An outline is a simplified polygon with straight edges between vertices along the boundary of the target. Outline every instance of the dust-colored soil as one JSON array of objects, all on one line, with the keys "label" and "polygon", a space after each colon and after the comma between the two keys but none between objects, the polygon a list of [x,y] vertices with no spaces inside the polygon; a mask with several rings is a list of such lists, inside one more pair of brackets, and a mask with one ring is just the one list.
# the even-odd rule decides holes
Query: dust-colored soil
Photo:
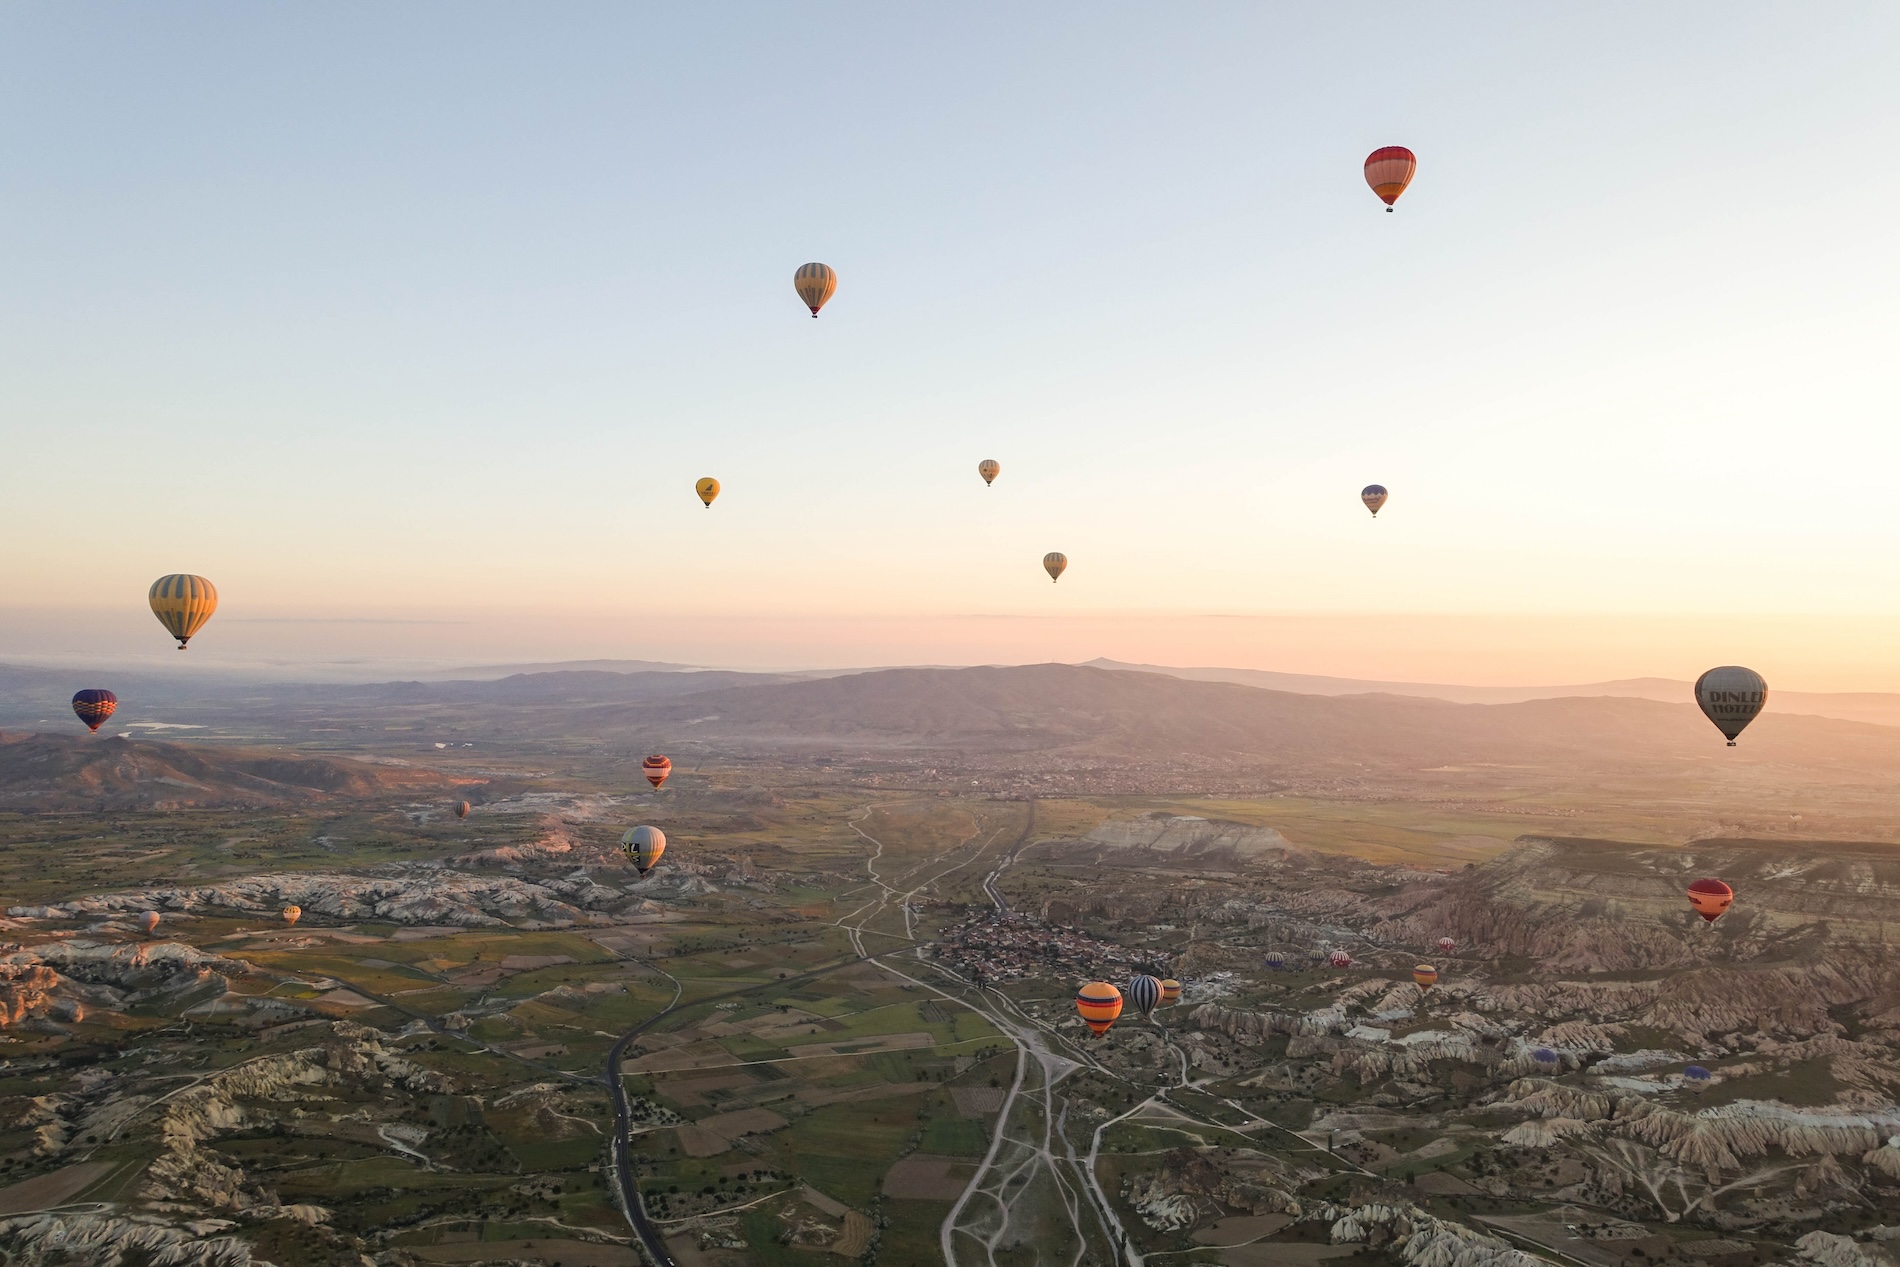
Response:
[{"label": "dust-colored soil", "polygon": [[1000,1087],[959,1087],[952,1088],[951,1094],[960,1116],[973,1119],[985,1117],[1000,1111],[1006,1094],[1005,1089]]},{"label": "dust-colored soil", "polygon": [[789,1122],[778,1114],[762,1108],[747,1108],[717,1115],[704,1119],[696,1124],[702,1129],[730,1138],[746,1134],[766,1134],[786,1127]]},{"label": "dust-colored soil", "polygon": [[1415,1181],[1416,1188],[1423,1193],[1440,1196],[1473,1194],[1477,1190],[1455,1175],[1440,1171],[1426,1173],[1418,1176]]},{"label": "dust-colored soil", "polygon": [[894,1198],[938,1200],[953,1200],[959,1196],[975,1170],[967,1160],[926,1154],[912,1154],[893,1165],[883,1179],[883,1192]]},{"label": "dust-colored soil", "polygon": [[1218,1260],[1226,1267],[1316,1267],[1325,1259],[1350,1256],[1361,1247],[1354,1245],[1331,1245],[1312,1243],[1281,1243],[1265,1242],[1222,1250]]},{"label": "dust-colored soil", "polygon": [[727,1152],[731,1147],[731,1141],[722,1136],[695,1126],[688,1125],[677,1128],[676,1134],[681,1150],[685,1155],[696,1158],[714,1156]]},{"label": "dust-colored soil", "polygon": [[728,1075],[660,1082],[657,1089],[681,1106],[698,1107],[706,1104],[705,1093],[714,1091],[729,1090],[752,1085],[756,1080],[748,1074],[738,1073]]},{"label": "dust-colored soil", "polygon": [[74,1165],[0,1189],[0,1215],[13,1215],[52,1208],[69,1202],[79,1193],[115,1169],[119,1163],[105,1162],[93,1162]]},{"label": "dust-colored soil", "polygon": [[661,1072],[731,1064],[735,1061],[733,1055],[714,1041],[688,1043],[684,1045],[650,1053],[627,1063],[626,1069],[641,1072]]},{"label": "dust-colored soil", "polygon": [[844,1216],[842,1237],[830,1247],[831,1252],[852,1260],[860,1258],[869,1247],[873,1226],[867,1215],[855,1210],[849,1210]]},{"label": "dust-colored soil", "polygon": [[565,1267],[640,1267],[639,1255],[629,1247],[567,1239],[534,1239],[470,1242],[430,1246],[405,1247],[406,1252],[425,1262],[459,1263],[500,1260],[551,1263],[558,1261]]},{"label": "dust-colored soil", "polygon": [[1192,1239],[1198,1244],[1216,1246],[1238,1246],[1246,1242],[1273,1234],[1294,1221],[1290,1216],[1281,1213],[1255,1216],[1232,1216],[1223,1218],[1193,1232]]}]

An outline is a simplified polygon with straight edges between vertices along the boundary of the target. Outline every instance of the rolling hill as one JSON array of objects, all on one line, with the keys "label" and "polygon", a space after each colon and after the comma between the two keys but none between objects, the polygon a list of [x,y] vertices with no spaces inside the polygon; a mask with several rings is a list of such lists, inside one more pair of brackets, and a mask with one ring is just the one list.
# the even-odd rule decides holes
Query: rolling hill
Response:
[{"label": "rolling hill", "polygon": [[42,812],[278,806],[403,795],[442,794],[469,780],[457,780],[427,770],[354,761],[289,756],[119,738],[0,734],[0,809]]}]

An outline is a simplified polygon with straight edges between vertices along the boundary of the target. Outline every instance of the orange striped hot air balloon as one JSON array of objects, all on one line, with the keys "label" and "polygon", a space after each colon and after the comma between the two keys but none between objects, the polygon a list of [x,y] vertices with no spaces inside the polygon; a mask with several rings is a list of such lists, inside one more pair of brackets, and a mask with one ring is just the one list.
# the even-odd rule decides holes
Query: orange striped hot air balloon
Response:
[{"label": "orange striped hot air balloon", "polygon": [[1415,983],[1420,987],[1421,991],[1428,991],[1437,982],[1439,974],[1435,966],[1424,964],[1414,966],[1413,975]]},{"label": "orange striped hot air balloon", "polygon": [[1732,888],[1720,880],[1705,877],[1694,882],[1687,888],[1687,896],[1694,909],[1706,922],[1713,923],[1731,906],[1734,896]]},{"label": "orange striped hot air balloon", "polygon": [[658,789],[664,784],[671,772],[672,764],[668,756],[657,754],[646,756],[642,764],[642,773],[653,788]]},{"label": "orange striped hot air balloon", "polygon": [[301,916],[302,911],[300,906],[293,904],[282,908],[281,917],[287,926],[294,926]]},{"label": "orange striped hot air balloon", "polygon": [[1100,980],[1083,985],[1076,995],[1076,1010],[1093,1033],[1098,1036],[1104,1035],[1120,1015],[1123,1005],[1121,992],[1112,984]]},{"label": "orange striped hot air balloon", "polygon": [[819,311],[836,291],[837,277],[834,270],[825,264],[813,262],[803,265],[795,272],[795,288],[801,299],[810,309],[814,320],[819,315]]},{"label": "orange striped hot air balloon", "polygon": [[1376,195],[1387,204],[1388,213],[1393,210],[1393,205],[1409,185],[1416,171],[1416,157],[1408,148],[1401,146],[1386,146],[1373,151],[1365,161],[1364,169],[1366,181]]},{"label": "orange striped hot air balloon", "polygon": [[1161,980],[1161,1006],[1169,1006],[1175,1003],[1180,999],[1183,988],[1179,981],[1171,978]]},{"label": "orange striped hot air balloon", "polygon": [[1066,569],[1068,562],[1065,555],[1060,552],[1050,552],[1043,558],[1043,566],[1045,570],[1051,577],[1052,583],[1056,582]]}]

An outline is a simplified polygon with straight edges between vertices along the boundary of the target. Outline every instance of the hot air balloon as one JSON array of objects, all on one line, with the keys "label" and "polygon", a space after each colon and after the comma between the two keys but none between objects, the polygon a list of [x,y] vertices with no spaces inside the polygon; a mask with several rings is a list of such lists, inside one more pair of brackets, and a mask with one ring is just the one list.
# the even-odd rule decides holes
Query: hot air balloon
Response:
[{"label": "hot air balloon", "polygon": [[1457,944],[1453,938],[1449,937],[1441,937],[1437,943],[1437,948],[1444,954],[1448,955],[1455,952]]},{"label": "hot air balloon", "polygon": [[1541,1047],[1533,1050],[1530,1054],[1532,1061],[1540,1067],[1553,1068],[1561,1064],[1561,1058],[1557,1052],[1549,1048]]},{"label": "hot air balloon", "polygon": [[642,772],[652,787],[657,789],[663,786],[671,772],[672,764],[669,758],[664,755],[654,754],[646,757],[642,764]]},{"label": "hot air balloon", "polygon": [[1126,993],[1127,999],[1143,1017],[1150,1015],[1160,1003],[1161,995],[1161,982],[1155,977],[1139,973],[1130,980]]},{"label": "hot air balloon", "polygon": [[708,510],[720,492],[721,486],[717,479],[710,477],[703,477],[696,482],[695,491]]},{"label": "hot air balloon", "polygon": [[1686,889],[1689,900],[1695,910],[1706,922],[1713,923],[1730,907],[1734,896],[1732,888],[1727,884],[1717,879],[1705,878],[1694,882]]},{"label": "hot air balloon", "polygon": [[1328,957],[1328,961],[1332,967],[1342,969],[1352,966],[1353,960],[1350,954],[1342,949],[1331,951]]},{"label": "hot air balloon", "polygon": [[1121,1013],[1123,1004],[1121,993],[1111,984],[1100,980],[1083,985],[1078,991],[1076,999],[1077,1012],[1095,1035],[1100,1036],[1106,1033]]},{"label": "hot air balloon", "polygon": [[469,814],[471,810],[471,804],[465,800],[456,802],[454,809],[455,816],[459,819],[465,819]]},{"label": "hot air balloon", "polygon": [[1377,484],[1365,486],[1361,495],[1362,501],[1371,512],[1374,518],[1385,503],[1388,497],[1388,493],[1385,487]]},{"label": "hot air balloon", "polygon": [[642,877],[647,875],[659,862],[666,849],[667,843],[664,833],[658,828],[643,825],[628,829],[622,839],[623,851]]},{"label": "hot air balloon", "polygon": [[281,917],[287,926],[294,926],[300,918],[302,913],[300,906],[292,904],[282,908]]},{"label": "hot air balloon", "polygon": [[1179,1000],[1183,987],[1179,981],[1171,978],[1165,978],[1160,981],[1161,993],[1161,1005],[1166,1006],[1171,1006]]},{"label": "hot air balloon", "polygon": [[1000,464],[992,459],[986,459],[979,462],[978,467],[979,473],[984,480],[987,486],[991,485],[1000,472]]},{"label": "hot air balloon", "polygon": [[1058,580],[1061,574],[1066,570],[1067,564],[1066,556],[1059,552],[1050,552],[1043,558],[1043,567],[1051,577],[1052,583]]},{"label": "hot air balloon", "polygon": [[151,935],[159,925],[161,917],[157,911],[149,910],[143,913],[140,920],[140,925],[144,934]]},{"label": "hot air balloon", "polygon": [[1727,738],[1727,746],[1736,746],[1735,739],[1764,708],[1768,690],[1766,683],[1758,673],[1740,666],[1723,666],[1708,670],[1698,678],[1694,688],[1695,699],[1703,712]]},{"label": "hot air balloon", "polygon": [[1283,969],[1286,965],[1286,960],[1284,954],[1277,950],[1268,951],[1264,958],[1265,965],[1268,969],[1276,971]]},{"label": "hot air balloon", "polygon": [[89,727],[90,731],[95,733],[117,709],[117,697],[112,691],[100,688],[79,690],[72,698],[71,705],[78,718]]},{"label": "hot air balloon", "polygon": [[1415,982],[1423,992],[1427,992],[1437,983],[1439,974],[1435,966],[1420,963],[1413,968],[1413,977]]},{"label": "hot air balloon", "polygon": [[815,320],[820,310],[836,291],[837,278],[833,269],[823,263],[807,263],[799,268],[795,274],[795,288],[800,297],[809,308]]},{"label": "hot air balloon", "polygon": [[189,640],[210,618],[216,609],[218,600],[215,588],[206,578],[187,574],[171,574],[160,578],[151,585],[148,598],[153,613],[177,640],[181,651],[185,649]]},{"label": "hot air balloon", "polygon": [[1376,195],[1386,203],[1387,212],[1394,210],[1393,205],[1410,184],[1416,169],[1416,158],[1412,151],[1402,146],[1386,146],[1373,151],[1365,161],[1364,170],[1366,181]]}]

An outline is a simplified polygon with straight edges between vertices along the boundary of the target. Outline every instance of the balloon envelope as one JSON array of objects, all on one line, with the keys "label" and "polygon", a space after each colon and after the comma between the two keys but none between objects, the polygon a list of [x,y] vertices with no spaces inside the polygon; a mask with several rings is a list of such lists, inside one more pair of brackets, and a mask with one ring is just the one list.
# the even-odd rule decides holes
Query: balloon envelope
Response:
[{"label": "balloon envelope", "polygon": [[1554,1050],[1547,1048],[1537,1048],[1531,1052],[1531,1057],[1534,1062],[1540,1065],[1555,1065],[1560,1063],[1560,1057]]},{"label": "balloon envelope", "polygon": [[1120,1015],[1123,1005],[1122,995],[1118,989],[1107,982],[1097,981],[1085,985],[1077,991],[1076,1010],[1094,1034],[1099,1036],[1105,1033]]},{"label": "balloon envelope", "polygon": [[1362,490],[1361,498],[1363,502],[1375,517],[1388,498],[1388,491],[1382,485],[1372,484]]},{"label": "balloon envelope", "polygon": [[1741,666],[1721,666],[1707,671],[1698,678],[1694,688],[1696,702],[1708,718],[1725,735],[1729,746],[1734,746],[1737,737],[1763,709],[1767,696],[1768,686],[1758,673]]},{"label": "balloon envelope", "polygon": [[79,691],[72,697],[71,705],[77,717],[95,733],[115,711],[118,703],[115,693],[98,687]]},{"label": "balloon envelope", "polygon": [[1000,464],[994,460],[986,459],[978,463],[979,474],[989,486],[1000,472]]},{"label": "balloon envelope", "polygon": [[1712,923],[1730,907],[1734,896],[1732,888],[1721,880],[1707,878],[1694,881],[1687,889],[1688,898],[1695,911],[1707,922]]},{"label": "balloon envelope", "polygon": [[149,590],[148,601],[155,616],[178,641],[180,650],[184,650],[189,640],[210,618],[215,611],[218,599],[215,587],[205,578],[188,574],[171,574],[157,579]]},{"label": "balloon envelope", "polygon": [[795,272],[795,288],[801,299],[809,308],[814,319],[836,290],[837,279],[835,272],[828,265],[813,262],[803,265]]},{"label": "balloon envelope", "polygon": [[1067,564],[1066,556],[1059,552],[1050,552],[1043,558],[1043,565],[1054,583],[1060,576],[1066,570]]},{"label": "balloon envelope", "polygon": [[696,482],[695,487],[696,493],[708,509],[720,493],[721,485],[717,479],[710,477],[703,477]]},{"label": "balloon envelope", "polygon": [[1161,979],[1161,1001],[1163,1005],[1171,1005],[1179,1000],[1183,988],[1180,982],[1171,978]]},{"label": "balloon envelope", "polygon": [[1422,964],[1414,966],[1413,973],[1414,981],[1423,991],[1427,991],[1437,982],[1439,974],[1435,966]]},{"label": "balloon envelope", "polygon": [[302,913],[300,906],[294,905],[287,905],[281,912],[282,919],[288,925],[294,925],[299,919]]},{"label": "balloon envelope", "polygon": [[1416,157],[1408,148],[1401,146],[1386,146],[1373,151],[1365,161],[1364,174],[1368,184],[1389,210],[1409,185],[1416,171]]},{"label": "balloon envelope", "polygon": [[471,810],[470,803],[466,801],[458,801],[454,808],[454,813],[458,819],[465,819],[469,814]]},{"label": "balloon envelope", "polygon": [[1707,1068],[1697,1065],[1689,1065],[1683,1071],[1685,1079],[1694,1082],[1709,1082],[1712,1078],[1712,1074]]},{"label": "balloon envelope", "polygon": [[140,923],[143,931],[149,935],[157,928],[161,918],[158,912],[147,910],[141,917]]},{"label": "balloon envelope", "polygon": [[1437,947],[1442,953],[1449,954],[1455,952],[1457,944],[1453,938],[1449,937],[1442,937],[1437,943]]},{"label": "balloon envelope", "polygon": [[1276,950],[1267,952],[1264,958],[1265,966],[1272,970],[1279,970],[1285,967],[1286,961],[1283,953]]},{"label": "balloon envelope", "polygon": [[623,851],[643,877],[659,862],[667,847],[666,837],[659,828],[643,825],[628,829],[622,839]]},{"label": "balloon envelope", "polygon": [[1155,977],[1140,973],[1130,980],[1126,994],[1127,1000],[1143,1015],[1149,1014],[1159,1005],[1161,997],[1161,982]]},{"label": "balloon envelope", "polygon": [[646,756],[642,764],[642,773],[653,788],[658,789],[664,784],[671,772],[672,764],[668,757],[658,754]]},{"label": "balloon envelope", "polygon": [[1343,968],[1350,967],[1353,962],[1351,955],[1343,950],[1333,950],[1328,957],[1329,964],[1336,968]]}]

